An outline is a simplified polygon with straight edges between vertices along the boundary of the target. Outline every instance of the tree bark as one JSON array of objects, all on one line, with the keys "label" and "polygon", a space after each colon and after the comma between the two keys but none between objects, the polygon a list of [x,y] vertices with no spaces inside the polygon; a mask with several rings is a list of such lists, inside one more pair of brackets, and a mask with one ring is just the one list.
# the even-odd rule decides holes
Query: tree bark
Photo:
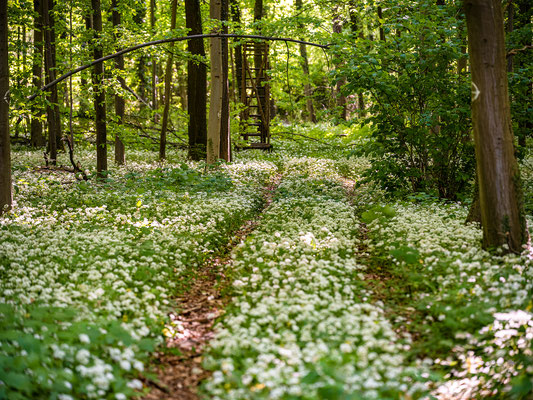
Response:
[{"label": "tree bark", "polygon": [[[229,55],[228,38],[221,38],[222,86],[222,105],[220,123],[220,158],[228,162],[231,161],[231,147],[230,124],[229,78]],[[227,34],[228,32],[227,24],[229,13],[229,5],[228,0],[221,0],[221,13],[222,33]]]},{"label": "tree bark", "polygon": [[[530,24],[533,17],[533,9],[529,0],[515,0],[518,5],[518,17],[516,21],[516,28],[519,29],[524,27]],[[529,135],[530,138],[533,134],[533,120],[530,118],[518,120],[519,130],[520,134],[518,136],[518,145],[522,148],[526,148],[526,140]],[[516,63],[518,69],[528,64],[528,62],[524,54],[516,55]],[[531,45],[532,39],[531,28],[528,35],[522,35],[520,42],[520,46]],[[527,85],[527,98],[533,98],[533,83],[530,76]]]},{"label": "tree bark", "polygon": [[473,88],[472,111],[480,201],[481,216],[483,231],[483,248],[491,248],[507,245],[508,251],[519,253],[526,239],[525,219],[523,209],[520,176],[514,152],[507,79],[504,36],[504,25],[500,0],[465,0],[464,7],[466,16]]},{"label": "tree bark", "polygon": [[[107,170],[107,136],[106,113],[106,106],[105,91],[103,85],[104,68],[102,63],[98,63],[94,67],[92,76],[94,91],[95,123],[96,127],[97,164],[97,173],[100,178],[104,177],[103,172]],[[91,0],[93,15],[94,43],[93,54],[94,52],[94,60],[103,57],[103,52],[102,45],[98,43],[102,30],[102,20],[100,0]]]},{"label": "tree bark", "polygon": [[11,208],[12,202],[11,162],[9,124],[9,104],[6,96],[9,90],[9,66],[8,61],[9,57],[8,40],[8,24],[7,1],[1,1],[0,4],[0,215],[6,210]]},{"label": "tree bark", "polygon": [[[164,160],[166,157],[166,138],[168,126],[169,111],[170,109],[171,92],[173,65],[173,55],[174,43],[170,43],[170,51],[167,59],[165,71],[164,107],[162,122],[162,126],[160,136],[160,143],[159,156],[160,160]],[[175,30],[176,26],[177,0],[172,0],[171,7],[171,25],[170,30]]]},{"label": "tree bark", "polygon": [[[359,19],[357,13],[357,5],[355,1],[351,0],[350,3],[350,9],[349,14],[352,33],[352,37],[354,41],[358,39],[365,39],[364,34],[362,28],[359,23]],[[365,104],[363,92],[359,92],[357,95],[358,101],[357,99],[357,104],[359,117],[363,118],[366,117]]]},{"label": "tree bark", "polygon": [[[157,123],[159,122],[159,116],[156,111],[158,107],[157,88],[157,79],[158,81],[157,72],[158,70],[155,56],[152,56],[152,85],[151,89],[152,93],[151,92],[152,98],[152,108],[154,111],[154,122]],[[155,34],[155,25],[156,19],[155,15],[156,9],[156,0],[150,0],[150,26],[152,34]]]},{"label": "tree bark", "polygon": [[[37,88],[42,86],[43,47],[43,25],[42,0],[34,0],[34,18],[33,41],[32,78],[32,85]],[[41,106],[34,103],[31,104],[31,115],[30,140],[32,147],[45,147],[46,141],[43,132],[43,128],[41,120],[42,112]]]},{"label": "tree bark", "polygon": [[[43,0],[42,6],[43,16],[43,22],[45,41],[45,80],[47,84],[55,80],[56,76],[55,36],[55,32],[54,21],[52,13],[53,5],[53,0]],[[48,128],[48,149],[50,161],[54,166],[56,164],[58,144],[61,138],[61,125],[58,98],[58,92],[57,85],[50,89],[48,96],[47,116]]]},{"label": "tree bark", "polygon": [[[309,62],[307,51],[307,47],[301,43],[299,45],[300,54],[301,58],[300,62],[304,75],[305,79],[304,90],[304,95],[306,99],[306,104],[307,118],[310,122],[315,123],[317,122],[314,108],[312,95],[312,91],[310,83]],[[299,14],[302,10],[303,6],[303,0],[296,0],[295,3],[296,10]],[[297,24],[302,32],[304,28],[302,23]]]},{"label": "tree bark", "polygon": [[[235,46],[234,51],[235,75],[237,94],[236,98],[240,101],[242,89],[242,46],[239,44]],[[230,0],[230,4],[231,10],[232,20],[236,28],[240,28],[241,24],[241,14],[238,0]]]},{"label": "tree bark", "polygon": [[382,21],[383,17],[383,12],[381,7],[379,6],[378,5],[377,9],[379,28],[379,37],[381,41],[385,41],[385,35]]},{"label": "tree bark", "polygon": [[[222,42],[221,38],[211,38],[210,43],[211,77],[211,88],[210,105],[207,135],[207,164],[214,164],[220,157],[220,134],[222,110],[223,84],[222,57]],[[210,15],[211,19],[220,21],[221,17],[221,0],[210,0]],[[213,33],[220,33],[219,27],[215,27]]]},{"label": "tree bark", "polygon": [[[347,106],[346,97],[342,93],[342,88],[346,83],[346,78],[342,77],[337,81],[336,88],[336,105],[341,111],[341,120],[347,120]],[[333,15],[333,32],[337,34],[341,34],[343,27],[337,7],[336,6]]]},{"label": "tree bark", "polygon": [[[188,71],[187,80],[187,107],[189,118],[188,131],[189,153],[189,157],[194,160],[200,160],[206,157],[207,131],[206,111],[207,107],[207,72],[206,65],[202,62],[194,60],[188,60],[187,67]],[[189,35],[202,34],[202,24],[200,3],[199,0],[185,0],[186,26],[189,30]],[[194,56],[205,57],[205,51],[203,39],[188,40],[188,51]]]},{"label": "tree bark", "polygon": [[[125,165],[125,147],[119,135],[115,133],[115,138],[114,155],[116,164],[121,165]],[[120,127],[124,121],[125,107],[125,100],[119,92],[115,96],[115,112],[117,119],[117,123]],[[119,9],[119,0],[112,0],[112,14],[113,26],[116,30],[121,24],[121,15]],[[115,59],[115,66],[119,73],[124,70],[124,60],[123,56],[120,56]],[[119,74],[118,80],[122,89],[126,85],[123,77]],[[114,39],[117,41],[117,37]]]}]

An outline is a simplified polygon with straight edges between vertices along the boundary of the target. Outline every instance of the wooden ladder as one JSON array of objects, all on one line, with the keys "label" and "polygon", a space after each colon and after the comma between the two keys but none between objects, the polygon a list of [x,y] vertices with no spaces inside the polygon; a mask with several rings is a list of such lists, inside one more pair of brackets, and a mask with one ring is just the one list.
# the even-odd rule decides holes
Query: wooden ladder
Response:
[{"label": "wooden ladder", "polygon": [[243,110],[240,115],[241,127],[241,135],[247,142],[251,137],[256,139],[249,142],[249,147],[244,147],[244,149],[248,148],[271,149],[270,138],[270,92],[269,79],[266,72],[269,68],[268,56],[269,50],[269,45],[265,42],[255,42],[251,41],[243,44],[242,49],[242,61],[241,102],[244,106]]}]

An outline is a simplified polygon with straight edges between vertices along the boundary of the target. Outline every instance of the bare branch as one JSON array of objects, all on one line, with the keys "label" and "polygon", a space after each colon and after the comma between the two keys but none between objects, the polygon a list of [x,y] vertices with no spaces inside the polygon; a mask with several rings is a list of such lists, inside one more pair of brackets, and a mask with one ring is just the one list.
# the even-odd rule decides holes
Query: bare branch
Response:
[{"label": "bare branch", "polygon": [[520,52],[528,50],[533,48],[533,45],[527,45],[523,47],[511,50],[508,53],[507,51],[506,57],[509,57],[515,55]]}]

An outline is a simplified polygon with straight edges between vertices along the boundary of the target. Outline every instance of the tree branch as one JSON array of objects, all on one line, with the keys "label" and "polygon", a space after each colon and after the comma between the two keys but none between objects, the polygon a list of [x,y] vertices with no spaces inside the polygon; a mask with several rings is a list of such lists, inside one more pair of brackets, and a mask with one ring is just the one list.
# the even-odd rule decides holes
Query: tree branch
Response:
[{"label": "tree branch", "polygon": [[77,73],[98,64],[108,60],[113,59],[119,56],[145,47],[168,43],[197,39],[212,38],[235,38],[256,39],[274,41],[280,41],[297,43],[328,49],[330,45],[325,45],[288,38],[271,37],[258,35],[223,34],[217,33],[212,34],[200,34],[174,38],[162,39],[144,43],[124,49],[116,53],[100,58],[66,73],[58,78],[39,89],[39,91],[28,97],[28,101],[32,101],[38,96],[39,92],[43,92],[48,90],[56,85],[60,82]]},{"label": "tree branch", "polygon": [[533,48],[533,45],[525,45],[524,47],[511,50],[508,53],[507,51],[506,57],[509,57],[515,55],[520,52]]}]

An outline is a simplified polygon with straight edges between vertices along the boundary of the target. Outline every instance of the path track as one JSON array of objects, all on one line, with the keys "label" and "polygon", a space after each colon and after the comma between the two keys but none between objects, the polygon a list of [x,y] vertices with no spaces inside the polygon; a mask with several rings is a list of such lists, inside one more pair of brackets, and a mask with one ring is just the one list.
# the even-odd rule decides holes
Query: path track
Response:
[{"label": "path track", "polygon": [[197,391],[199,384],[211,374],[202,368],[202,357],[204,349],[210,340],[214,338],[213,326],[215,319],[224,313],[224,307],[231,300],[221,294],[222,290],[228,283],[225,273],[231,261],[231,253],[234,247],[247,237],[254,230],[261,220],[261,215],[272,203],[274,193],[282,178],[280,173],[271,178],[268,184],[263,190],[264,206],[255,219],[246,221],[235,234],[220,254],[208,260],[198,271],[198,275],[187,295],[176,299],[177,303],[176,313],[169,314],[171,322],[167,327],[169,337],[166,342],[166,347],[178,349],[182,354],[176,355],[165,352],[156,353],[154,364],[158,378],[158,382],[148,381],[151,391],[143,400],[199,400]]}]

